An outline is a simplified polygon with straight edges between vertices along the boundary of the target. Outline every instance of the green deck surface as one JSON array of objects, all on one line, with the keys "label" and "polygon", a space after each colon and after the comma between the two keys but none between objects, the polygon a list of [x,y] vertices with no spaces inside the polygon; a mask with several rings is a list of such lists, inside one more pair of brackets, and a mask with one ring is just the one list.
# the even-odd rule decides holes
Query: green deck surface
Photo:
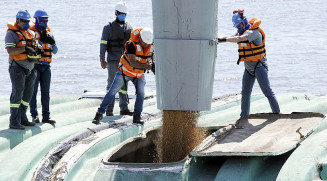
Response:
[{"label": "green deck surface", "polygon": [[[51,115],[57,122],[55,127],[49,124],[38,123],[35,127],[27,128],[25,131],[8,129],[9,119],[9,96],[0,96],[0,180],[31,180],[33,173],[37,166],[44,156],[60,142],[72,135],[95,126],[91,121],[100,103],[99,99],[84,99],[78,100],[78,97],[62,95],[52,96],[51,103]],[[271,157],[223,157],[191,158],[189,165],[179,174],[175,178],[179,180],[246,180],[309,180],[319,179],[318,165],[327,163],[327,145],[326,118],[314,133],[301,143],[299,147],[293,151],[279,156]],[[129,138],[137,135],[145,129],[161,123],[150,122],[140,127],[135,126],[119,132],[104,139],[85,152],[73,166],[66,175],[65,180],[94,180],[96,175],[100,178],[98,167],[102,159],[108,154],[110,150],[123,141]],[[283,94],[277,96],[282,113],[301,112],[318,112],[326,115],[327,111],[327,96],[317,96],[301,94]],[[206,111],[202,112],[198,124],[202,127],[224,126],[238,119],[240,112],[240,99],[223,102],[220,104],[213,103],[212,111]],[[255,113],[270,112],[270,107],[266,98],[262,95],[252,96],[251,113]],[[145,100],[143,113],[151,113],[157,111],[154,99]],[[165,180],[165,173],[158,173],[151,175],[146,175],[135,177],[135,180],[142,180],[156,178],[155,180]],[[101,177],[111,180],[129,178],[128,174],[116,175],[112,174],[108,176],[106,172],[103,172]],[[116,116],[112,117],[105,117],[102,122],[114,121],[118,121],[122,116]],[[116,105],[114,113],[119,114],[119,107]],[[129,105],[132,111],[134,103],[132,99]]]}]

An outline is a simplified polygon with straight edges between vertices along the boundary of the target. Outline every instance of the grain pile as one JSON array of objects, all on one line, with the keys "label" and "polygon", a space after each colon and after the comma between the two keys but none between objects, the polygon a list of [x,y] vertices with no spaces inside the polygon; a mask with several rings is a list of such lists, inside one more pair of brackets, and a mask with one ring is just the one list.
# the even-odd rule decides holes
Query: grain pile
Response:
[{"label": "grain pile", "polygon": [[199,116],[199,111],[183,111],[167,110],[163,110],[162,120],[163,124],[159,139],[160,140],[157,149],[159,157],[159,162],[163,163],[180,161],[186,157],[193,149],[196,146],[205,138],[205,130],[200,128],[196,127],[197,120]]}]

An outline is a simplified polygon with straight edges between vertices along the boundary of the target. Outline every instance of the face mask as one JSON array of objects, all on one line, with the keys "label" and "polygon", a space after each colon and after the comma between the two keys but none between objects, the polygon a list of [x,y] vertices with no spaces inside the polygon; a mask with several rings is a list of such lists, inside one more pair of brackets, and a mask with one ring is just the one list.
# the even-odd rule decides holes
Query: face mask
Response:
[{"label": "face mask", "polygon": [[45,29],[46,31],[47,23],[46,22],[41,24],[36,24],[35,27],[36,29],[44,31]]},{"label": "face mask", "polygon": [[119,21],[125,21],[126,17],[126,14],[119,14],[117,17]]},{"label": "face mask", "polygon": [[29,28],[29,23],[24,23],[22,26],[24,30],[28,30]]},{"label": "face mask", "polygon": [[243,23],[243,27],[246,27],[244,28],[238,28],[238,33],[241,34],[242,34],[252,26],[249,22],[248,24],[248,20],[245,18],[242,23]]},{"label": "face mask", "polygon": [[[43,18],[39,17],[41,18],[36,18],[35,28],[38,30],[42,30],[42,31],[46,30],[47,25],[47,21],[43,21],[43,20],[47,20],[47,18]],[[41,22],[43,23],[40,23]]]},{"label": "face mask", "polygon": [[245,31],[245,29],[243,28],[238,28],[238,32],[241,36]]}]

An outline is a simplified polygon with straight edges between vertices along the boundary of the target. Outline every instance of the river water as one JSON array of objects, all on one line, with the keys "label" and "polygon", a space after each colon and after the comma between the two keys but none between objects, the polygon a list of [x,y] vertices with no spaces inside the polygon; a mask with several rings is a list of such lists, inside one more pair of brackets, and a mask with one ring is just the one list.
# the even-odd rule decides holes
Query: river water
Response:
[{"label": "river water", "polygon": [[[256,17],[262,19],[261,27],[266,32],[266,46],[270,80],[272,88],[276,94],[289,93],[300,93],[320,95],[325,95],[327,88],[327,77],[325,72],[327,64],[327,49],[323,44],[327,39],[324,31],[326,26],[324,21],[327,16],[327,4],[322,0],[220,0],[218,4],[218,36],[224,36],[234,34],[236,29],[232,27],[231,17],[233,10],[240,8],[245,9],[245,15],[249,18]],[[116,17],[113,10],[117,0],[57,0],[49,1],[27,0],[0,0],[0,39],[1,44],[0,49],[0,94],[10,96],[11,86],[8,70],[8,55],[5,49],[5,44],[4,40],[8,21],[14,21],[18,9],[27,9],[33,15],[36,9],[42,8],[46,10],[50,16],[49,21],[59,49],[53,60],[52,67],[52,75],[51,94],[71,94],[80,95],[84,90],[99,91],[105,91],[107,75],[107,70],[101,69],[99,59],[99,45],[103,26]],[[237,57],[237,44],[226,43],[218,45],[218,52],[216,62],[214,85],[214,95],[223,95],[240,92],[242,75],[244,70],[243,64],[236,65]],[[152,11],[151,0],[125,0],[129,6],[129,13],[126,19],[135,27],[152,27]],[[155,77],[151,73],[146,75],[147,84],[146,91],[155,91]],[[261,93],[260,89],[256,82],[253,93]],[[133,90],[132,83],[129,90]],[[206,29],[215,27],[202,27]]]}]

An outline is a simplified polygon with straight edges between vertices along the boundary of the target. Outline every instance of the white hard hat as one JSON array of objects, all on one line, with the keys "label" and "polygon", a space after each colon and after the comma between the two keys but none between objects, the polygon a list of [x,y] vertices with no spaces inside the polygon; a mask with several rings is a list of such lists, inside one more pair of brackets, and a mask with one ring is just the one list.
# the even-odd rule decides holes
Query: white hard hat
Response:
[{"label": "white hard hat", "polygon": [[127,6],[125,2],[118,2],[115,7],[115,10],[120,12],[123,13],[127,13],[128,11],[128,10]]},{"label": "white hard hat", "polygon": [[145,27],[147,28],[143,28],[140,33],[141,38],[144,43],[148,44],[152,44],[153,42],[153,32],[151,28]]}]

